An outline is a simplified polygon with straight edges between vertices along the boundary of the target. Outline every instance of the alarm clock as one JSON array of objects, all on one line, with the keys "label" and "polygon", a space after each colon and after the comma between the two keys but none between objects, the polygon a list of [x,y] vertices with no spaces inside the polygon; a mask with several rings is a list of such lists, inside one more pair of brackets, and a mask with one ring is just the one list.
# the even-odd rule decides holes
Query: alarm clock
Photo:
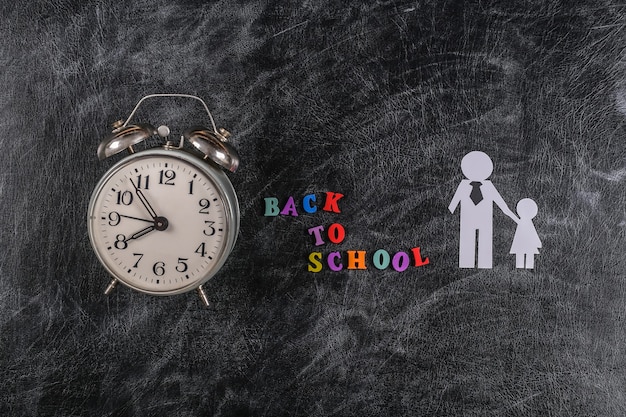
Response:
[{"label": "alarm clock", "polygon": [[[209,305],[203,285],[223,267],[235,244],[239,229],[239,208],[236,193],[225,171],[235,172],[239,165],[239,155],[229,142],[230,133],[223,129],[218,129],[205,102],[198,97],[184,94],[154,94],[142,97],[125,122],[115,122],[114,129],[99,145],[97,153],[100,161],[126,150],[129,154],[112,166],[96,184],[88,208],[88,231],[91,244],[98,259],[112,278],[104,293],[108,295],[120,282],[130,288],[150,295],[167,296],[196,290],[205,305]],[[196,127],[185,130],[177,141],[170,141],[170,129],[165,125],[155,128],[148,124],[128,124],[144,100],[158,97],[176,97],[193,99],[203,104],[212,128]],[[152,137],[159,138],[164,144],[138,152],[134,146]]]}]

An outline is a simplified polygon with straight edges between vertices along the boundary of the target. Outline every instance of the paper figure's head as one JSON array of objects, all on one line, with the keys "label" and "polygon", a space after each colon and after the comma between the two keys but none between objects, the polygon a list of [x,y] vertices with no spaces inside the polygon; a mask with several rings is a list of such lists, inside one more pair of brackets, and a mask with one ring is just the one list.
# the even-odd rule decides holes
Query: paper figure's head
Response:
[{"label": "paper figure's head", "polygon": [[487,179],[493,171],[493,163],[489,156],[483,152],[479,151],[472,151],[464,156],[461,162],[461,169],[466,178],[472,181],[482,181]]},{"label": "paper figure's head", "polygon": [[518,202],[517,207],[517,212],[520,218],[532,219],[536,216],[538,212],[538,208],[536,203],[532,199],[528,198],[524,198]]}]

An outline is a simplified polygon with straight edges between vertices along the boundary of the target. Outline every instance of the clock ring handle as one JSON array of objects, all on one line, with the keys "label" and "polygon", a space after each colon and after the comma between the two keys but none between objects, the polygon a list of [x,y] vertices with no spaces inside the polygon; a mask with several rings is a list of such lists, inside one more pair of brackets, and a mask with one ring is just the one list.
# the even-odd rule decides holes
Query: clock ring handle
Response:
[{"label": "clock ring handle", "polygon": [[171,97],[188,98],[196,100],[200,102],[203,106],[208,116],[211,123],[212,128],[215,133],[219,133],[217,129],[213,118],[205,102],[200,98],[196,96],[187,94],[167,93],[160,93],[156,94],[152,94],[144,96],[137,104],[121,127],[125,127],[130,121],[138,109],[142,102],[150,98],[161,97]]}]

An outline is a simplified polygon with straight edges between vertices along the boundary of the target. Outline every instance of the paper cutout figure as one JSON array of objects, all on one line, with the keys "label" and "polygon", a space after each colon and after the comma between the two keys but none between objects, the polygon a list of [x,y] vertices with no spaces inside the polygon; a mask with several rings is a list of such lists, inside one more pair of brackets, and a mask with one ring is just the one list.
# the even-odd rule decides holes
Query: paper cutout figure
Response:
[{"label": "paper cutout figure", "polygon": [[492,268],[493,260],[493,203],[497,204],[501,211],[517,223],[519,219],[509,208],[492,183],[488,179],[493,171],[493,163],[489,156],[483,152],[473,151],[464,156],[461,162],[461,170],[467,179],[461,181],[448,208],[452,214],[460,203],[459,268]]},{"label": "paper cutout figure", "polygon": [[516,255],[516,268],[534,269],[534,255],[539,253],[538,249],[542,247],[540,239],[537,233],[532,220],[538,214],[538,208],[536,204],[532,199],[524,198],[517,203],[517,212],[520,218],[514,237],[510,252]]}]

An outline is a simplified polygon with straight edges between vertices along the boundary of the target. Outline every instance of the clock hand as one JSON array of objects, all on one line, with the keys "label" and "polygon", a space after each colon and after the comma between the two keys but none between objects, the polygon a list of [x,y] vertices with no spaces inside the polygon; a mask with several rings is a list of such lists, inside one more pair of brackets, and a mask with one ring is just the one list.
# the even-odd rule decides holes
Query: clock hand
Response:
[{"label": "clock hand", "polygon": [[132,179],[130,179],[130,181],[133,186],[135,190],[136,194],[152,218],[155,219],[158,217],[156,213],[148,201],[143,193],[134,183]]},{"label": "clock hand", "polygon": [[128,218],[130,219],[137,220],[150,223],[154,223],[154,220],[151,220],[139,218],[131,216],[120,214],[118,215],[121,217]]},{"label": "clock hand", "polygon": [[154,224],[152,225],[140,230],[124,240],[126,243],[131,240],[140,238],[141,237],[156,229],[156,225]]}]

